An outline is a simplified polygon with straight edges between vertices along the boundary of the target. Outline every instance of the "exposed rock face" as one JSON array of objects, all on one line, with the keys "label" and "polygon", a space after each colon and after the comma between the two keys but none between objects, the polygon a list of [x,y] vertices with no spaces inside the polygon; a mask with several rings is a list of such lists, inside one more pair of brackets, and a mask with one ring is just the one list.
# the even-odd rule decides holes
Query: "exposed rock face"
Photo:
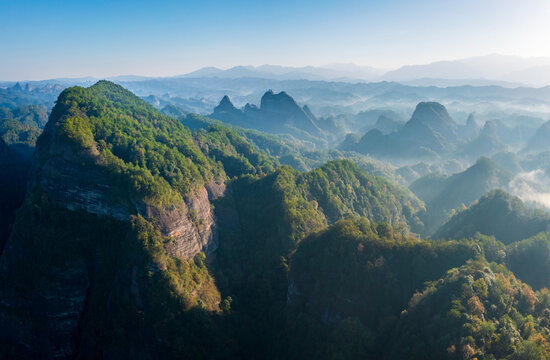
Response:
[{"label": "exposed rock face", "polygon": [[[186,199],[184,203],[171,209],[162,209],[151,206],[147,206],[144,215],[149,219],[156,219],[162,233],[175,239],[166,245],[168,252],[171,256],[188,258],[192,257],[202,250],[208,255],[218,248],[218,240],[217,227],[208,197],[217,197],[214,194],[210,196],[206,188],[202,186],[195,195]],[[217,191],[220,188],[215,187]]]},{"label": "exposed rock face", "polygon": [[128,194],[126,198],[114,193],[105,174],[100,167],[93,165],[96,155],[93,150],[88,154],[73,154],[72,150],[69,145],[55,143],[55,126],[48,126],[45,131],[44,140],[41,145],[41,152],[47,152],[47,160],[43,163],[37,162],[38,166],[34,172],[35,177],[34,181],[43,189],[53,203],[73,210],[81,209],[96,215],[112,217],[122,221],[130,221],[130,215],[139,213],[149,220],[155,219],[163,235],[173,237],[174,241],[167,245],[170,255],[179,257],[190,258],[202,250],[209,254],[217,248],[217,232],[213,212],[210,206],[209,199],[221,196],[225,190],[225,185],[213,183],[208,185],[209,192],[204,186],[199,188],[195,193],[188,195],[183,203],[163,208],[137,201]]}]

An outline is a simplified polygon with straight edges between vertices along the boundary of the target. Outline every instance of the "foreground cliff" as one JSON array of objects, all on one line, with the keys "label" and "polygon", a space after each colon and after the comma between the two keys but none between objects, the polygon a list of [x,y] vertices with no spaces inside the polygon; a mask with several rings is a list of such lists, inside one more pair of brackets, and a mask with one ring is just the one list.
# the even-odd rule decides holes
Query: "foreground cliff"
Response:
[{"label": "foreground cliff", "polygon": [[[493,238],[478,234],[468,239],[444,241],[421,241],[411,234],[426,231],[423,223],[424,203],[409,191],[379,177],[363,172],[350,161],[333,161],[303,174],[256,150],[233,130],[218,125],[192,132],[173,119],[164,116],[122,87],[103,81],[87,89],[71,87],[61,94],[37,146],[26,198],[18,213],[0,260],[0,358],[81,359],[158,359],[175,358],[206,359],[297,359],[476,358],[550,358],[550,301],[548,267],[549,235],[542,234],[506,245]],[[498,201],[494,206],[507,208],[507,202]],[[0,146],[0,160],[8,152]],[[522,279],[516,279],[507,265]]]},{"label": "foreground cliff", "polygon": [[[167,331],[171,326],[185,330],[185,320],[194,312],[219,312],[220,295],[206,267],[202,253],[209,254],[217,248],[217,229],[210,200],[225,192],[223,167],[206,157],[194,143],[188,130],[175,121],[162,115],[123,88],[107,82],[100,82],[87,89],[70,87],[61,94],[43,134],[38,141],[28,195],[0,261],[0,317],[4,325],[0,337],[3,352],[41,358],[86,356],[91,357],[125,357],[130,354],[171,353],[180,334]],[[140,342],[150,337],[166,340],[153,344]]]}]

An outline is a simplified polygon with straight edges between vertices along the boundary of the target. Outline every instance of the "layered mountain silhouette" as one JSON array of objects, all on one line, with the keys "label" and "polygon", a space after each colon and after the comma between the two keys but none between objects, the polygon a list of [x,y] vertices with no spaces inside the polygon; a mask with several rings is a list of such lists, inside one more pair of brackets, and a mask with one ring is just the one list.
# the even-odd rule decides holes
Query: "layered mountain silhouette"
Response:
[{"label": "layered mountain silhouette", "polygon": [[211,117],[233,125],[265,131],[270,133],[289,134],[299,139],[317,142],[320,142],[325,136],[323,130],[318,126],[316,117],[307,106],[302,107],[297,104],[295,100],[284,91],[276,94],[271,89],[262,96],[260,106],[258,107],[248,103],[241,109],[236,108],[227,95],[223,97],[218,106],[215,107]]},{"label": "layered mountain silhouette", "polygon": [[447,176],[432,174],[427,175],[417,180],[410,185],[409,189],[426,203],[427,215],[424,219],[427,232],[433,231],[446,220],[453,210],[463,206],[467,206],[478,199],[487,192],[496,188],[506,188],[512,179],[512,174],[497,165],[488,158],[482,157],[472,166],[464,171],[451,176]]},{"label": "layered mountain silhouette", "polygon": [[500,241],[506,244],[518,241],[536,234],[547,230],[550,225],[550,217],[547,213],[526,208],[520,199],[501,190],[497,189],[488,193],[482,197],[468,209],[458,213],[452,217],[434,234],[433,238],[450,238],[459,239],[465,237],[472,237],[478,232],[487,235],[493,235]]},{"label": "layered mountain silhouette", "polygon": [[542,125],[530,139],[524,150],[528,152],[539,152],[546,151],[550,150],[550,121],[547,121]]},{"label": "layered mountain silhouette", "polygon": [[345,145],[346,150],[351,150],[384,158],[417,158],[434,159],[440,154],[447,152],[454,148],[458,140],[457,130],[458,126],[448,113],[444,106],[436,102],[421,102],[417,106],[410,120],[399,130],[386,135],[379,129],[370,130],[353,146],[348,139]]}]

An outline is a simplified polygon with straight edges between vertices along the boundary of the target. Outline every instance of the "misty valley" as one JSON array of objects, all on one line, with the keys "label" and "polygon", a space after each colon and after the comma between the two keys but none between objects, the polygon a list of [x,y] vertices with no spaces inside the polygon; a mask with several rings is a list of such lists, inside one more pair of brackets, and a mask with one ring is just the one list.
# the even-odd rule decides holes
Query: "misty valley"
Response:
[{"label": "misty valley", "polygon": [[180,77],[122,77],[99,80],[89,78],[0,83],[0,357],[8,359],[167,359],[550,359],[550,87],[512,86],[508,83],[423,85],[420,77],[393,71],[399,81],[352,81],[350,73],[311,68],[263,67],[207,68]]}]

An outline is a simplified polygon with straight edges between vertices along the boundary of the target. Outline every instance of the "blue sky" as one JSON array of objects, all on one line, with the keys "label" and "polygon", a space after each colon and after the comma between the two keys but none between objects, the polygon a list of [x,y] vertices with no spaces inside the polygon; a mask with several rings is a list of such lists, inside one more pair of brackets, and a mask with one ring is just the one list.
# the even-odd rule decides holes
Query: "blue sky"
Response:
[{"label": "blue sky", "polygon": [[344,62],[390,69],[398,66],[495,53],[524,56],[550,56],[550,27],[546,24],[550,16],[550,0],[517,0],[362,1],[348,0],[286,1],[213,0],[191,1],[100,1],[0,0],[0,80],[28,80],[61,77],[95,76],[100,77],[127,74],[167,76],[185,73],[204,66],[230,67],[237,65],[251,65],[272,64],[298,66]]}]

